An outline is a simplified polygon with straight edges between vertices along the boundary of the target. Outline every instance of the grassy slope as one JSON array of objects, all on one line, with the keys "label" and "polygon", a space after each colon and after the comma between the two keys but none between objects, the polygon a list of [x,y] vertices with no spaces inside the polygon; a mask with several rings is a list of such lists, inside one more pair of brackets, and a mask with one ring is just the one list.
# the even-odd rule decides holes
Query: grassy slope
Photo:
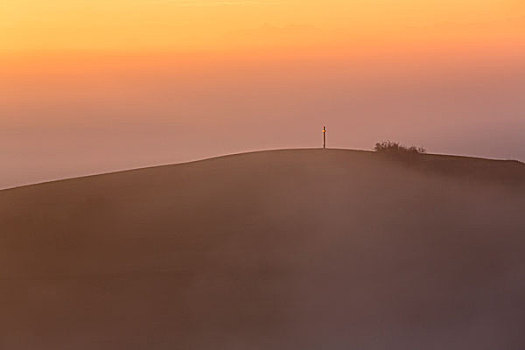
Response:
[{"label": "grassy slope", "polygon": [[11,349],[371,349],[521,349],[525,346],[524,283],[525,263],[525,164],[511,162],[427,155],[409,162],[366,152],[335,150],[289,150],[243,154],[189,163],[61,181],[0,191],[0,348]]}]

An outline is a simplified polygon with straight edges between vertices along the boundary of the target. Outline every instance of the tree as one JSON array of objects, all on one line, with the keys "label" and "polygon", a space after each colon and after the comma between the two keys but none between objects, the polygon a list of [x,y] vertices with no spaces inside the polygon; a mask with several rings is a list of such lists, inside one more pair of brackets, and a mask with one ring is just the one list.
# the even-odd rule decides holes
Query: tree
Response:
[{"label": "tree", "polygon": [[418,147],[414,146],[408,147],[404,146],[397,142],[388,141],[377,142],[374,148],[375,151],[379,153],[404,155],[402,154],[421,154],[427,151],[422,147]]}]

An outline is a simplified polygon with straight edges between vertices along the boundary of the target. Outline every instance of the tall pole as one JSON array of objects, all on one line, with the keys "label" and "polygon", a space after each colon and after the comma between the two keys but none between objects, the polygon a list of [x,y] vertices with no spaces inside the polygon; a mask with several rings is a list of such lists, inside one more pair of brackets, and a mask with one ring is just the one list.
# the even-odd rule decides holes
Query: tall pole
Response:
[{"label": "tall pole", "polygon": [[323,129],[323,149],[326,149],[326,126],[324,126]]}]

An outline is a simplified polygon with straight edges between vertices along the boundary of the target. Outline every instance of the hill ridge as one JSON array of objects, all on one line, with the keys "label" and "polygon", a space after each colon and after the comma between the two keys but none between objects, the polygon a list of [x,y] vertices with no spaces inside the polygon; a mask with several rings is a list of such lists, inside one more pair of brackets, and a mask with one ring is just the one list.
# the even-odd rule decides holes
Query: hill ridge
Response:
[{"label": "hill ridge", "polygon": [[[0,193],[4,191],[10,191],[23,188],[56,183],[66,181],[71,181],[126,173],[151,170],[161,168],[169,168],[178,166],[191,165],[209,161],[215,161],[223,159],[227,159],[233,157],[240,157],[260,154],[265,153],[292,152],[325,151],[323,152],[344,152],[364,154],[374,154],[382,156],[376,152],[369,150],[350,149],[338,148],[329,148],[325,149],[319,148],[289,148],[287,149],[276,149],[260,150],[234,153],[177,163],[171,163],[119,170],[102,173],[91,174],[67,178],[46,181],[0,189]],[[500,165],[513,165],[522,166],[525,170],[525,163],[517,160],[505,159],[495,159],[458,155],[438,154],[426,153],[418,156],[419,159],[434,159],[454,161],[489,162],[493,165],[497,164]],[[397,162],[401,159],[391,159]]]}]

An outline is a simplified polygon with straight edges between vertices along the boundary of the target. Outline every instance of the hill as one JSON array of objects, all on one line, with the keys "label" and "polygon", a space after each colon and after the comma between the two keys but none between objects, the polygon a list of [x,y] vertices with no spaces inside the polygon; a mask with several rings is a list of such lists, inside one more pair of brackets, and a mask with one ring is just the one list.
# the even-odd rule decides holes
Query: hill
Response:
[{"label": "hill", "polygon": [[182,164],[66,180],[0,191],[0,348],[8,350],[29,349],[455,349],[524,349],[525,299],[525,165],[519,162],[425,155],[407,161],[369,152],[338,150],[285,150],[241,154]]}]

